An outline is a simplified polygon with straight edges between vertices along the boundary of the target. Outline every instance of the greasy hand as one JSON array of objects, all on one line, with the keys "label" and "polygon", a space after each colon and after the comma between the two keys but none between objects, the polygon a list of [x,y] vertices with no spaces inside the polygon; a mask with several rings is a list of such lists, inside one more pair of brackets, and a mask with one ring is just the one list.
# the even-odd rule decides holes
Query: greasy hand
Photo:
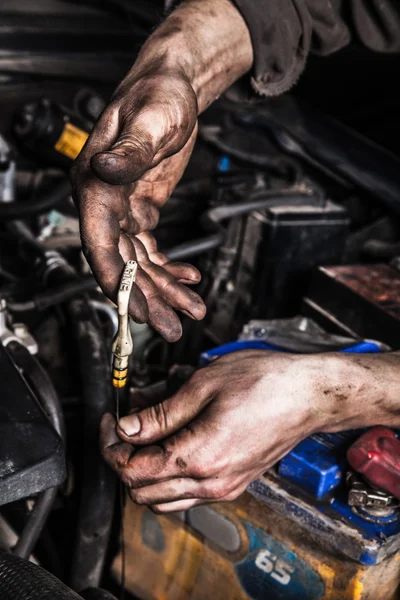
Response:
[{"label": "greasy hand", "polygon": [[164,69],[156,64],[142,72],[132,71],[118,89],[109,105],[104,111],[72,169],[71,177],[75,200],[80,214],[81,234],[84,253],[104,293],[115,301],[117,289],[125,261],[138,258],[140,268],[131,298],[130,314],[139,322],[149,322],[169,341],[178,340],[181,334],[181,326],[174,309],[181,311],[195,319],[202,319],[206,310],[199,296],[181,285],[199,282],[199,272],[191,267],[168,263],[166,257],[158,254],[153,239],[148,235],[144,238],[136,234],[153,229],[157,224],[159,207],[165,203],[182,175],[192,151],[197,129],[197,103],[196,96],[189,82],[181,73]]},{"label": "greasy hand", "polygon": [[141,411],[139,404],[134,413],[120,420],[118,426],[111,414],[104,415],[101,428],[101,446],[104,457],[117,472],[128,488],[132,499],[137,503],[150,505],[158,512],[185,510],[192,506],[207,502],[232,500],[244,491],[247,485],[275,463],[300,441],[319,426],[310,402],[315,395],[310,378],[305,376],[305,371],[298,357],[261,351],[236,352],[221,358],[195,373],[176,395],[163,402],[154,404]]}]

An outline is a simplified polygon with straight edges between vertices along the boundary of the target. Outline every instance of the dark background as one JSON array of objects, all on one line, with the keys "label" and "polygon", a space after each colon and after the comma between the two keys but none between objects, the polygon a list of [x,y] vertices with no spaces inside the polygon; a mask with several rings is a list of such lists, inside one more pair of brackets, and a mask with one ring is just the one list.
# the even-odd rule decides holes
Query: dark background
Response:
[{"label": "dark background", "polygon": [[[163,17],[163,0],[1,0],[0,5],[0,121],[3,132],[10,120],[10,116],[20,101],[48,93],[54,97],[67,102],[77,85],[92,85],[108,96],[132,63],[141,44]],[[399,144],[400,125],[398,113],[400,95],[397,79],[400,63],[400,55],[381,55],[360,47],[350,47],[329,57],[312,57],[308,62],[307,68],[293,92],[305,98],[313,107],[336,117],[397,153],[400,153]]]}]

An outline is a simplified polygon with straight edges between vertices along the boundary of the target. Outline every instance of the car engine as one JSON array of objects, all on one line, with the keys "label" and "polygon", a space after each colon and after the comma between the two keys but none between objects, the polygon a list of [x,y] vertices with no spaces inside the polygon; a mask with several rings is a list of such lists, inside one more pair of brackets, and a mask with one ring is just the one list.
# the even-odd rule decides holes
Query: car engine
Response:
[{"label": "car engine", "polygon": [[[115,305],[103,295],[81,250],[78,218],[67,174],[113,90],[135,58],[139,46],[162,16],[163,2],[23,0],[9,1],[0,6],[0,368],[2,388],[0,431],[0,597],[5,599],[66,598],[106,599],[119,597],[123,587],[127,599],[275,598],[316,599],[355,598],[353,586],[361,579],[371,598],[393,598],[400,579],[394,564],[400,547],[400,511],[393,498],[382,495],[371,510],[371,489],[344,464],[343,453],[362,432],[354,432],[329,440],[307,439],[228,508],[200,507],[167,519],[128,503],[98,449],[99,422],[104,412],[115,410],[110,386],[111,344],[119,325]],[[135,389],[165,384],[167,394],[181,385],[194,369],[223,354],[247,347],[293,352],[354,351],[380,352],[399,348],[400,320],[400,157],[372,139],[309,106],[295,93],[242,105],[227,97],[221,99],[200,118],[199,139],[184,177],[161,212],[155,235],[160,249],[172,259],[193,262],[203,274],[197,290],[207,304],[207,317],[199,323],[182,316],[183,336],[176,344],[168,344],[148,326],[130,322],[134,348],[129,386]],[[304,539],[304,529],[320,543],[313,551]],[[383,592],[379,584],[383,575],[388,582]]]}]

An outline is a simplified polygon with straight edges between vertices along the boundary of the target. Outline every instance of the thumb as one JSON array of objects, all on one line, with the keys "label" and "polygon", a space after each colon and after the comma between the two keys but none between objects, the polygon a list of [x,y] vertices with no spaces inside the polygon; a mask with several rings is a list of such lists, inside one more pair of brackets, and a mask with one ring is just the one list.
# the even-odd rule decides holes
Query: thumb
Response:
[{"label": "thumb", "polygon": [[191,422],[213,398],[218,391],[219,386],[217,378],[207,376],[206,369],[201,369],[172,397],[162,402],[158,403],[143,410],[122,418],[118,422],[117,432],[121,440],[130,442],[134,444],[147,444],[166,438]]},{"label": "thumb", "polygon": [[96,176],[106,183],[117,185],[121,185],[131,183],[138,179],[148,170],[155,166],[154,159],[157,149],[151,137],[144,129],[138,125],[132,124],[126,124],[119,135],[117,140],[109,150],[99,152],[93,155],[91,159],[91,167]]}]

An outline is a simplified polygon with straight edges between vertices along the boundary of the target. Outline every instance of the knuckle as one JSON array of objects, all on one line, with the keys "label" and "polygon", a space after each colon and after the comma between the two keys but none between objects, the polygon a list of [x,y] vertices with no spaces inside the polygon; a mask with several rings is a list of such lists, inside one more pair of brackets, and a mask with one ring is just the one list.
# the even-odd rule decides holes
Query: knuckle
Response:
[{"label": "knuckle", "polygon": [[204,449],[204,451],[195,464],[191,469],[194,477],[201,479],[207,479],[211,478],[216,479],[223,473],[226,465],[226,459],[217,456],[215,452],[216,451]]},{"label": "knuckle", "polygon": [[207,484],[206,489],[207,497],[211,499],[219,500],[220,499],[225,498],[230,491],[230,485],[225,481],[215,479]]},{"label": "knuckle", "polygon": [[121,469],[120,478],[122,482],[125,486],[131,490],[133,490],[137,487],[139,486],[140,482],[138,477],[133,474],[133,472],[132,468],[128,465]]},{"label": "knuckle", "polygon": [[133,502],[139,505],[143,505],[146,504],[144,496],[140,493],[140,489],[137,490],[133,488],[130,488],[128,493],[130,497]]},{"label": "knuckle", "polygon": [[210,477],[213,475],[212,470],[213,472],[212,466],[208,463],[197,462],[192,465],[191,470],[191,474],[196,478],[201,479],[205,479]]},{"label": "knuckle", "polygon": [[121,481],[126,487],[131,488],[132,484],[133,484],[131,475],[127,469],[123,469],[121,472],[120,477]]},{"label": "knuckle", "polygon": [[244,490],[232,490],[234,491],[229,491],[223,496],[224,500],[228,502],[236,500]]}]

